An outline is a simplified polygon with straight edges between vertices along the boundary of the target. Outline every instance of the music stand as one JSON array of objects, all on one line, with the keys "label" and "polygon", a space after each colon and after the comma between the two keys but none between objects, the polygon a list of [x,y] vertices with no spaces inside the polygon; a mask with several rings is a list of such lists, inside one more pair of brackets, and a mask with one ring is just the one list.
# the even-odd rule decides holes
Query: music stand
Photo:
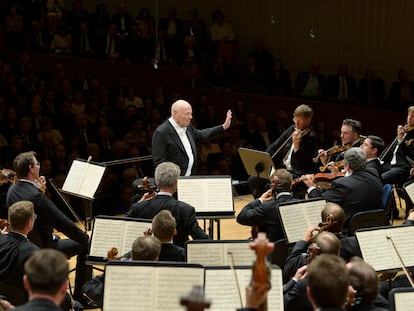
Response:
[{"label": "music stand", "polygon": [[238,150],[241,159],[248,175],[257,177],[257,182],[256,189],[259,193],[259,178],[268,180],[270,175],[271,170],[273,165],[273,161],[271,157],[267,152],[259,151],[242,147],[241,146]]}]

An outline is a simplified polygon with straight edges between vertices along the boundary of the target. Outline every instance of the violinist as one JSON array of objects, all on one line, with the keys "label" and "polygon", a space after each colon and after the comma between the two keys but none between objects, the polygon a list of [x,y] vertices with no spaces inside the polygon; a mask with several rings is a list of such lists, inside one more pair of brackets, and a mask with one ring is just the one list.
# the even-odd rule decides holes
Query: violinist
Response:
[{"label": "violinist", "polygon": [[317,189],[313,180],[314,176],[310,174],[301,178],[308,188],[308,194],[309,198],[321,197],[329,202],[333,202],[343,207],[345,213],[344,232],[347,232],[350,219],[355,213],[363,211],[381,208],[382,206],[383,185],[381,181],[380,176],[376,170],[372,168],[366,168],[366,154],[361,148],[349,148],[344,155],[344,161],[345,177],[338,178],[333,181],[330,189]]},{"label": "violinist", "polygon": [[386,170],[382,175],[382,177],[384,184],[396,184],[401,185],[408,181],[410,173],[410,166],[406,158],[414,159],[414,106],[410,106],[408,109],[407,120],[407,125],[405,126],[399,125],[397,129],[397,135],[395,139],[381,158],[385,164]]},{"label": "violinist", "polygon": [[[316,135],[310,126],[314,112],[311,107],[303,104],[299,106],[294,110],[293,117],[294,124],[284,131],[277,140],[270,145],[266,150],[272,157],[275,168],[285,168],[290,171],[294,179],[304,174],[316,172],[316,167],[312,160],[317,151],[317,139]],[[254,197],[257,198],[265,191],[265,187],[269,180],[259,179],[259,183],[256,176],[249,176],[249,185]]]},{"label": "violinist", "polygon": [[291,194],[292,175],[287,169],[278,169],[272,174],[271,178],[272,188],[263,193],[260,198],[256,199],[245,206],[240,212],[237,217],[237,221],[239,224],[251,226],[257,226],[259,232],[265,232],[270,241],[273,242],[284,238],[282,226],[278,210],[279,203],[298,200]]},{"label": "violinist", "polygon": [[[61,251],[68,257],[77,256],[76,272],[74,298],[82,303],[83,297],[81,287],[85,282],[91,278],[92,272],[91,266],[85,264],[87,254],[89,250],[89,235],[81,230],[67,217],[60,211],[57,207],[41,190],[35,180],[42,180],[39,175],[40,169],[40,165],[35,152],[31,151],[19,154],[14,161],[14,166],[19,182],[9,188],[7,195],[7,203],[9,206],[17,202],[25,200],[30,201],[34,204],[34,211],[38,215],[33,230],[27,235],[30,240],[42,248],[54,248]],[[53,239],[53,233],[54,228],[68,237],[68,239]]]},{"label": "violinist", "polygon": [[384,149],[384,142],[380,137],[372,135],[369,135],[364,141],[361,145],[360,148],[365,151],[366,155],[366,160],[367,162],[366,167],[371,167],[377,170],[379,172],[380,176],[385,170],[379,158],[379,156],[382,152]]},{"label": "violinist", "polygon": [[[342,161],[343,159],[344,152],[351,147],[360,147],[361,143],[360,135],[362,126],[360,122],[356,120],[350,119],[345,119],[342,123],[340,136],[341,140],[342,146],[334,146],[337,147],[344,147],[342,148],[331,148],[334,149],[338,149],[340,153],[329,153],[328,150],[324,150],[322,149],[318,150],[318,156],[323,166],[326,166],[331,170],[336,162]],[[334,155],[334,157],[330,157],[329,154]]]}]

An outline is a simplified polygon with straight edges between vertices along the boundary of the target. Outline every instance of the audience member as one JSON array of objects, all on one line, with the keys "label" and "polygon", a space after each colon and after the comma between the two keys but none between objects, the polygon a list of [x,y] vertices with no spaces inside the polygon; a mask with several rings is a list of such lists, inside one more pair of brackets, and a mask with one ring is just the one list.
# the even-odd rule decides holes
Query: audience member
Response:
[{"label": "audience member", "polygon": [[358,85],[357,96],[358,101],[359,105],[363,106],[374,107],[385,107],[385,89],[384,82],[381,78],[375,77],[374,71],[367,69],[363,78],[361,78]]},{"label": "audience member", "polygon": [[319,73],[320,71],[320,62],[314,61],[311,65],[309,72],[299,72],[297,76],[295,90],[298,97],[313,99],[324,99],[326,96],[327,81],[325,76]]},{"label": "audience member", "polygon": [[356,83],[355,78],[348,74],[348,66],[345,64],[339,64],[337,67],[337,74],[331,75],[328,79],[328,84],[329,98],[340,103],[350,103],[350,104],[354,103],[356,95]]},{"label": "audience member", "polygon": [[409,75],[407,70],[403,69],[399,69],[397,73],[398,81],[394,82],[391,87],[388,100],[391,108],[395,110],[404,111],[410,106],[414,103],[414,82],[409,79]]}]

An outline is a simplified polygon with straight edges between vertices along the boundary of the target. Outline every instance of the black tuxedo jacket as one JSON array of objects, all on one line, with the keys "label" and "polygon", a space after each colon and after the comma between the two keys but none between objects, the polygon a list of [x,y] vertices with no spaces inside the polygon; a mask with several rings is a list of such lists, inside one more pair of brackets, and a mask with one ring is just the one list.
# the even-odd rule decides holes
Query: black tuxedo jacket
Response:
[{"label": "black tuxedo jacket", "polygon": [[23,290],[23,286],[24,264],[26,260],[35,250],[40,248],[31,242],[22,235],[14,232],[8,232],[10,233],[0,235],[0,280],[5,283],[19,287]]},{"label": "black tuxedo jacket", "polygon": [[22,311],[62,311],[62,309],[52,301],[47,299],[42,298],[38,298],[28,302],[24,305],[18,307],[13,310]]},{"label": "black tuxedo jacket", "polygon": [[184,244],[188,239],[189,234],[194,239],[209,239],[208,235],[199,227],[196,219],[195,208],[186,203],[179,201],[168,195],[159,194],[152,199],[145,201],[135,203],[128,214],[131,217],[148,219],[152,219],[159,211],[166,209],[170,211],[176,220],[176,224],[177,234],[174,238],[174,244],[184,247]]},{"label": "black tuxedo jacket", "polygon": [[[334,99],[337,99],[339,94],[340,88],[340,76],[337,74],[330,76],[328,80],[329,90],[329,96]],[[349,75],[345,75],[346,84],[347,84],[348,99],[350,100],[355,99],[356,95],[356,82],[355,78]]]},{"label": "black tuxedo jacket", "polygon": [[350,219],[355,213],[374,209],[382,208],[382,204],[383,186],[378,172],[375,169],[367,168],[363,171],[357,172],[348,177],[341,177],[333,181],[330,189],[323,190],[313,189],[309,194],[309,198],[321,197],[327,201],[336,203],[344,209],[345,215],[345,221],[344,228],[347,228]]},{"label": "black tuxedo jacket", "polygon": [[[166,120],[154,130],[152,141],[152,155],[155,168],[160,163],[168,161],[176,163],[180,167],[182,176],[184,175],[187,169],[189,160],[184,147],[178,135],[170,121]],[[217,126],[200,130],[197,129],[190,124],[187,128],[186,134],[189,140],[194,156],[194,162],[191,173],[191,175],[197,174],[197,144],[202,141],[209,139],[223,132],[223,128],[222,125]]]},{"label": "black tuxedo jacket", "polygon": [[158,260],[161,261],[170,261],[185,262],[185,252],[184,248],[176,245],[172,243],[162,243],[161,249]]},{"label": "black tuxedo jacket", "polygon": [[[291,172],[294,178],[298,177],[305,174],[312,173],[316,172],[316,167],[312,159],[317,153],[317,139],[316,135],[312,129],[308,134],[304,135],[301,141],[299,150],[292,153],[291,160],[292,170]],[[283,167],[283,159],[292,146],[292,139],[287,140],[292,134],[295,130],[295,126],[293,125],[283,132],[281,136],[266,149],[266,152],[272,156],[280,147],[284,142],[288,140],[284,147],[277,153],[273,159],[274,164],[278,168]]]},{"label": "black tuxedo jacket", "polygon": [[259,226],[259,232],[265,232],[270,242],[274,242],[281,239],[284,239],[283,229],[282,224],[278,210],[279,204],[283,202],[293,201],[297,200],[290,194],[285,194],[278,197],[275,201],[269,202],[265,202],[261,203],[258,199],[251,202],[244,207],[240,212],[237,217],[237,222],[243,225],[254,226]]},{"label": "black tuxedo jacket", "polygon": [[9,206],[16,202],[24,200],[31,201],[34,205],[34,210],[37,215],[33,230],[29,233],[28,238],[34,243],[43,248],[54,248],[54,244],[52,236],[53,230],[54,228],[66,235],[69,238],[77,242],[87,249],[89,236],[81,230],[67,217],[60,211],[52,201],[31,183],[24,181],[19,181],[18,183],[10,187],[7,194],[7,205]]}]

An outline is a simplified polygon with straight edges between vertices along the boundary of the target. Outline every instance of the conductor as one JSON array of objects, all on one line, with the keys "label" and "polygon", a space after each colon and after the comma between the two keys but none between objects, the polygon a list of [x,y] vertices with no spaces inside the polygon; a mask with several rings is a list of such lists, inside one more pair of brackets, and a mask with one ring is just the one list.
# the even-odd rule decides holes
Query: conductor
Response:
[{"label": "conductor", "polygon": [[192,107],[186,100],[178,100],[172,104],[171,111],[171,117],[156,128],[153,134],[152,143],[152,151],[153,161],[155,166],[163,162],[174,162],[180,167],[182,176],[188,176],[196,174],[197,170],[197,152],[196,147],[199,142],[210,139],[228,129],[231,126],[232,112],[228,109],[225,122],[221,125],[201,130],[197,129],[191,124],[192,116]]}]

